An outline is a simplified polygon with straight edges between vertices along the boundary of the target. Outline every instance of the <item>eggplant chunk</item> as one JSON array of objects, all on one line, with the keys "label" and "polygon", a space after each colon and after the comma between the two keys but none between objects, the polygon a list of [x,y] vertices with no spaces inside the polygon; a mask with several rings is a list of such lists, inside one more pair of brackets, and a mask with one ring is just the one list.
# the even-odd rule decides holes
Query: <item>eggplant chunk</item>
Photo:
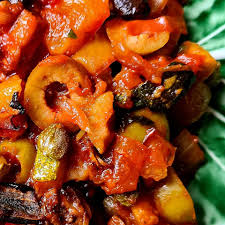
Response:
[{"label": "eggplant chunk", "polygon": [[193,202],[188,192],[173,169],[171,167],[168,171],[168,175],[166,179],[164,180],[154,189],[153,196],[155,204],[160,216],[161,216],[165,219],[170,223],[175,224],[196,224],[196,217]]},{"label": "eggplant chunk", "polygon": [[132,98],[136,107],[149,107],[153,111],[167,111],[185,92],[189,88],[192,79],[194,75],[191,70],[182,70],[178,71],[167,71],[163,73],[162,82],[161,86],[157,86],[148,81],[141,84],[133,90],[132,94]]},{"label": "eggplant chunk", "polygon": [[43,217],[37,200],[34,193],[33,189],[29,187],[24,185],[12,184],[2,184],[4,183],[0,184],[0,221],[16,223],[21,224],[25,224],[30,223],[35,224],[39,222]]},{"label": "eggplant chunk", "polygon": [[112,13],[123,17],[128,19],[141,18],[148,14],[151,11],[147,2],[143,0],[112,0],[113,6],[113,11]]},{"label": "eggplant chunk", "polygon": [[143,109],[137,110],[132,112],[128,114],[123,115],[121,119],[120,120],[121,126],[120,124],[119,134],[133,139],[138,141],[143,142],[148,130],[153,127],[154,127],[159,131],[162,136],[168,139],[169,139],[169,125],[166,117],[165,114],[150,111],[147,107]]}]

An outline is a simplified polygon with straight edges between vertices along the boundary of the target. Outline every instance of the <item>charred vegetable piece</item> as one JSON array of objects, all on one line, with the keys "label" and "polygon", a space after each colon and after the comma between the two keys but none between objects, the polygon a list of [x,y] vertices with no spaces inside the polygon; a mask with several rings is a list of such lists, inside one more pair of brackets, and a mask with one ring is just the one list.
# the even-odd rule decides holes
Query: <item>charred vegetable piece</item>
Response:
[{"label": "charred vegetable piece", "polygon": [[159,215],[166,219],[169,223],[176,224],[189,224],[195,223],[196,219],[194,207],[193,202],[188,192],[172,168],[168,171],[168,177],[157,186],[154,190],[154,194],[153,194],[156,207],[159,212]]},{"label": "charred vegetable piece", "polygon": [[123,136],[129,137],[138,141],[143,142],[144,139],[147,134],[147,130],[153,127],[155,127],[164,137],[169,138],[169,127],[168,122],[165,115],[162,113],[158,113],[150,111],[147,107],[143,109],[137,110],[133,112],[128,115],[125,115],[122,119],[122,123],[121,127],[120,132]]},{"label": "charred vegetable piece", "polygon": [[33,190],[29,187],[24,185],[10,184],[0,184],[0,221],[16,223],[21,224],[34,224],[38,223],[43,217],[38,203]]},{"label": "charred vegetable piece", "polygon": [[84,225],[88,225],[91,218],[91,211],[89,206],[79,191],[75,189],[75,187],[67,185],[64,185],[60,192],[61,208],[61,217],[64,219],[61,221],[65,222],[62,224],[71,224]]},{"label": "charred vegetable piece", "polygon": [[60,159],[62,159],[66,152],[67,151],[69,139],[66,132],[62,126],[61,124],[52,124],[43,131],[41,133],[38,138],[37,145],[37,155],[35,161],[34,171],[33,176],[34,179],[40,181],[47,181],[56,180],[60,164]]},{"label": "charred vegetable piece", "polygon": [[44,193],[44,195],[41,200],[41,204],[42,210],[45,216],[46,221],[52,224],[57,225],[69,225],[73,224],[80,225],[88,225],[91,217],[91,213],[90,209],[83,196],[74,182],[68,182],[70,183],[65,183],[59,191],[55,188],[51,188],[51,189]]},{"label": "charred vegetable piece", "polygon": [[209,87],[205,84],[201,82],[197,82],[199,83],[195,83],[187,93],[187,94],[180,99],[171,109],[171,113],[170,114],[175,124],[182,127],[187,126],[197,121],[203,114],[207,110],[211,97],[211,92]]},{"label": "charred vegetable piece", "polygon": [[15,92],[12,97],[12,99],[10,103],[10,107],[19,111],[21,113],[19,114],[24,114],[25,112],[25,110],[21,104],[20,105],[19,98],[19,93],[17,92]]},{"label": "charred vegetable piece", "polygon": [[143,83],[133,90],[133,94],[132,92],[134,102],[136,107],[142,107],[146,106],[150,108],[151,110],[156,111],[165,111],[169,109],[177,100],[180,96],[182,96],[191,83],[191,79],[193,76],[193,72],[189,70],[182,70],[180,71],[167,71],[163,73],[163,79],[162,84],[161,86],[157,86],[153,84],[149,81],[147,81]]},{"label": "charred vegetable piece", "polygon": [[150,9],[148,3],[145,2],[147,1],[141,0],[112,0],[114,8],[113,13],[117,14],[124,17],[125,18],[130,19],[135,18],[139,18],[143,17],[149,13]]}]

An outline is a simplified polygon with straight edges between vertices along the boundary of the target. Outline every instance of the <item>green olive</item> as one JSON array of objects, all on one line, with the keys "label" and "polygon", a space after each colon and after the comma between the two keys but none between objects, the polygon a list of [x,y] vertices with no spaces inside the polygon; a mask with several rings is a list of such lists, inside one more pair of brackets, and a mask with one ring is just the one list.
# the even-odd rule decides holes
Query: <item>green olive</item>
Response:
[{"label": "green olive", "polygon": [[66,131],[61,124],[52,124],[44,130],[41,133],[38,137],[37,144],[38,150],[42,152],[43,154],[44,155],[48,157],[56,160],[60,160],[65,154],[68,148],[69,140],[69,138]]}]

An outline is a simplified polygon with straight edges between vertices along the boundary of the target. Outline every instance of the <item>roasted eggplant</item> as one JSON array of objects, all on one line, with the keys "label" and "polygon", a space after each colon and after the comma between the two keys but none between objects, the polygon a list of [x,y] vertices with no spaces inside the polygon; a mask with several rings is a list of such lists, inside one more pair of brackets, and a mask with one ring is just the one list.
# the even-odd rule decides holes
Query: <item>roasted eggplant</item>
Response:
[{"label": "roasted eggplant", "polygon": [[118,15],[123,17],[127,19],[142,18],[147,15],[150,11],[150,10],[149,6],[147,2],[143,0],[112,0],[112,2],[113,8],[111,13],[114,15]]},{"label": "roasted eggplant", "polygon": [[190,70],[180,70],[176,71],[173,70],[169,71],[163,72],[162,83],[159,87],[149,81],[143,83],[133,90],[132,94],[132,98],[136,107],[148,107],[154,111],[167,111],[185,92],[189,88],[191,81],[194,76],[193,72]]},{"label": "roasted eggplant", "polygon": [[162,113],[158,113],[150,111],[147,107],[143,109],[137,110],[132,112],[128,114],[123,115],[122,119],[119,121],[123,122],[120,125],[119,133],[124,136],[143,142],[144,139],[147,133],[147,130],[153,127],[154,127],[159,131],[162,136],[168,139],[169,139],[169,127],[168,122],[166,116]]},{"label": "roasted eggplant", "polygon": [[43,219],[43,216],[41,212],[40,207],[34,193],[33,189],[27,186],[23,185],[13,184],[14,183],[7,184],[1,183],[0,186],[0,221],[6,222],[10,222],[18,224],[36,224],[41,220]]}]

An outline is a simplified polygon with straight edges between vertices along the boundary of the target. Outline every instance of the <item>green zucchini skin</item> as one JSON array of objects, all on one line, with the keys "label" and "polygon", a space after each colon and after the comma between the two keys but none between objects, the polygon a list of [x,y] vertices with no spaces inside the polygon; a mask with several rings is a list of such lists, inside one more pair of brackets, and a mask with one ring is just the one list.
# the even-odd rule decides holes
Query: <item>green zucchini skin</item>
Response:
[{"label": "green zucchini skin", "polygon": [[[165,89],[161,92],[160,96],[155,97],[154,92],[161,86],[157,86],[148,81],[145,82],[141,84],[132,91],[132,99],[136,108],[138,108],[147,107],[153,111],[160,112],[164,111],[168,111],[171,107],[179,98],[185,94],[185,93],[189,88],[192,82],[192,80],[194,76],[193,72],[190,70],[183,70],[178,71],[167,71],[163,73],[161,88],[162,87]],[[166,83],[168,79],[172,79],[174,80],[172,84],[169,88],[166,88]]]}]

